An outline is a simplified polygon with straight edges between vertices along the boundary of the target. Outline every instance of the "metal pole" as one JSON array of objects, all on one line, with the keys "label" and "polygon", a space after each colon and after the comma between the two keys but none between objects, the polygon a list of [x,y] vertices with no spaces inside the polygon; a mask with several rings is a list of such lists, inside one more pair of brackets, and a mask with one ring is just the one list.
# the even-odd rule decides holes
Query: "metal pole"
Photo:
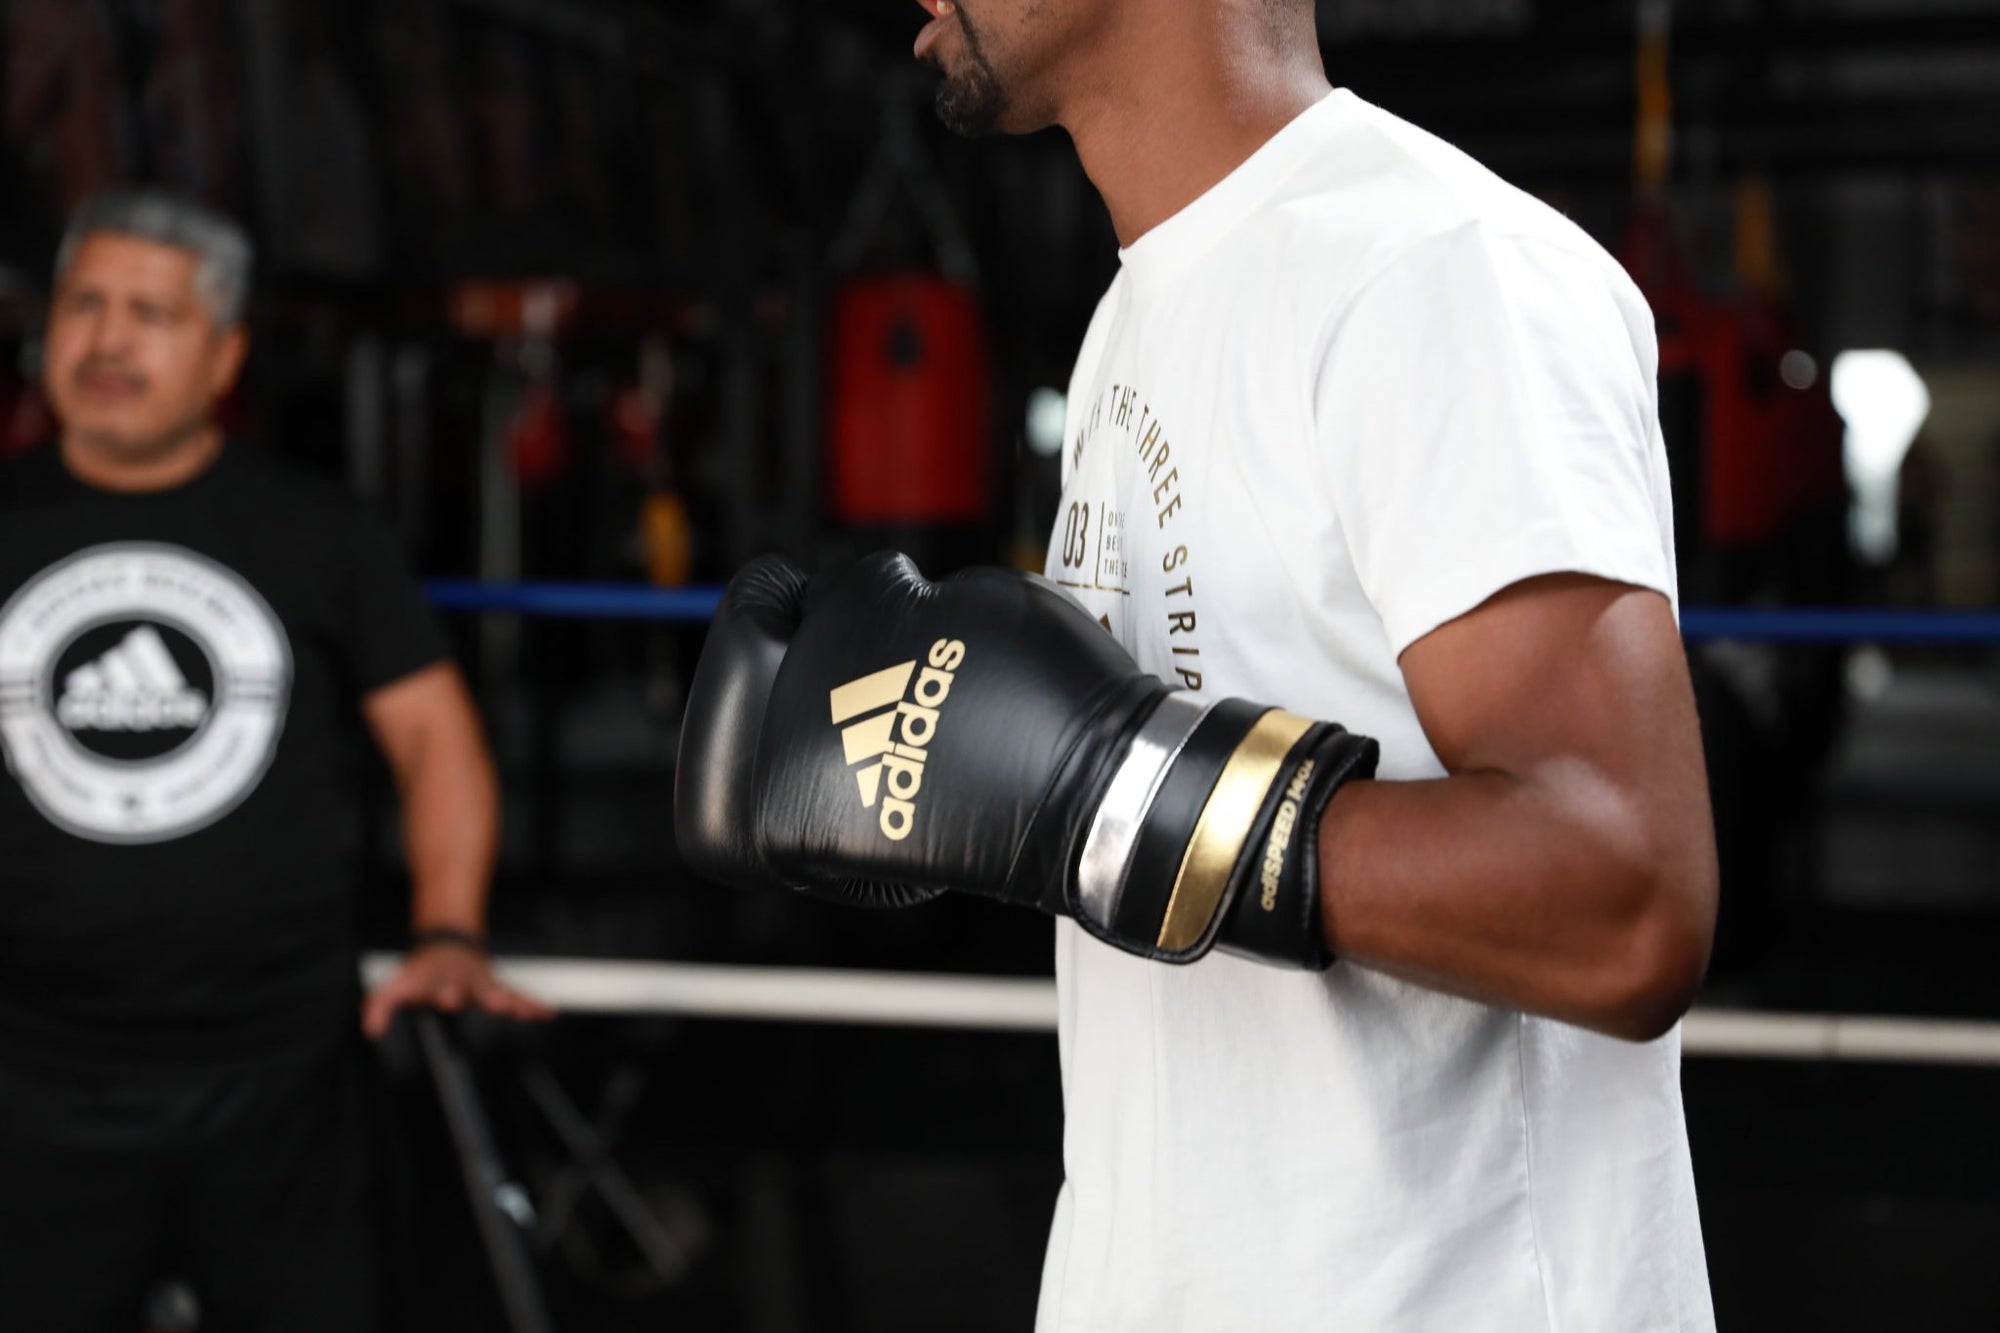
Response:
[{"label": "metal pole", "polygon": [[512,1333],[553,1333],[553,1325],[521,1229],[532,1220],[532,1210],[523,1191],[504,1174],[464,1055],[434,1011],[415,1015],[418,1034],[458,1156],[477,1226],[494,1274],[507,1324]]}]

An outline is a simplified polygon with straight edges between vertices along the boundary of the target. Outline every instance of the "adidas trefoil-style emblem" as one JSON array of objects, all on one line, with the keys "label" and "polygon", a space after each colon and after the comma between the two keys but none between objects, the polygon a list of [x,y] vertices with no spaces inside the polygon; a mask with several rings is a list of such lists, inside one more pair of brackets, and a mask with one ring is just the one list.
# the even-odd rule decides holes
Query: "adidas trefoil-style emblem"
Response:
[{"label": "adidas trefoil-style emblem", "polygon": [[56,828],[87,841],[134,846],[166,842],[195,833],[228,816],[257,789],[276,756],[291,698],[293,661],[283,622],[257,591],[236,572],[199,552],[165,543],[117,542],[80,549],[31,577],[0,603],[0,758],[30,804]]},{"label": "adidas trefoil-style emblem", "polygon": [[58,719],[70,730],[145,732],[198,727],[207,714],[208,700],[189,685],[158,632],[151,626],[141,625],[92,662],[68,673],[57,709]]},{"label": "adidas trefoil-style emblem", "polygon": [[846,765],[866,764],[854,772],[864,808],[875,809],[880,803],[879,828],[890,841],[901,841],[911,834],[929,746],[935,736],[941,708],[966,657],[963,641],[939,639],[932,645],[922,670],[914,659],[855,680],[830,692],[831,722],[840,729]]}]

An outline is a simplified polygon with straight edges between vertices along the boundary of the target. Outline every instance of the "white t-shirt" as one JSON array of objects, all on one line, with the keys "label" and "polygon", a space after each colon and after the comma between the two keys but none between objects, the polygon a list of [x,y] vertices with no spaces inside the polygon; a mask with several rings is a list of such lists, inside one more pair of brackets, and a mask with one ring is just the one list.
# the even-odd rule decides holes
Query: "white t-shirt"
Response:
[{"label": "white t-shirt", "polygon": [[[1657,351],[1650,310],[1619,266],[1573,224],[1438,140],[1342,91],[1303,114],[1215,188],[1132,245],[1086,336],[1070,390],[1063,496],[1045,565],[1151,672],[1207,697],[1243,697],[1338,722],[1381,741],[1383,780],[1441,776],[1396,664],[1403,648],[1511,583],[1572,570],[1675,594],[1670,497],[1656,401]],[[1301,1330],[1575,1331],[1710,1329],[1713,1323],[1679,1087],[1679,1032],[1642,1046],[1428,991],[1349,963],[1304,975],[1216,954],[1186,968],[1141,961],[1061,923],[1057,941],[1066,1172],[1045,1264],[1040,1333]]]}]

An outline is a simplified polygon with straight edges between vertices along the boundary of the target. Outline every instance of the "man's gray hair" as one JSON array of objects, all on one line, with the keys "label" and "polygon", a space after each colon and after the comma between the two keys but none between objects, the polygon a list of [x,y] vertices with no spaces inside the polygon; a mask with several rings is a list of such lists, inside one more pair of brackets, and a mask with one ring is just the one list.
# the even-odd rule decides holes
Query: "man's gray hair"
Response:
[{"label": "man's gray hair", "polygon": [[227,328],[241,323],[246,315],[254,250],[244,230],[233,221],[185,199],[159,191],[134,189],[103,192],[88,199],[72,213],[56,256],[55,278],[61,282],[85,237],[98,233],[116,233],[191,251],[197,258],[196,287],[217,327]]}]

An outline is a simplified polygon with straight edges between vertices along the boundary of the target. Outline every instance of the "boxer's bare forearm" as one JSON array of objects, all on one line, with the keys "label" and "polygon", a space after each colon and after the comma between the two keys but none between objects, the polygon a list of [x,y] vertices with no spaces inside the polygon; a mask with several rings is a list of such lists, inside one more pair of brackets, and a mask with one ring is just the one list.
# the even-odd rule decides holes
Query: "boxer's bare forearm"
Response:
[{"label": "boxer's bare forearm", "polygon": [[500,802],[496,776],[473,708],[457,669],[439,665],[371,694],[363,707],[391,769],[400,797],[405,853],[412,880],[412,922],[414,929],[456,929],[480,935],[484,931],[487,900],[499,836]]},{"label": "boxer's bare forearm", "polygon": [[1435,781],[1354,783],[1338,793],[1323,814],[1319,835],[1322,904],[1329,942],[1339,956],[1433,988],[1635,1040],[1658,1036],[1685,1011],[1706,967],[1716,904],[1715,854],[1697,724],[1680,640],[1664,597],[1596,580],[1561,575],[1521,584],[1409,648],[1401,663],[1422,723],[1450,776]]},{"label": "boxer's bare forearm", "polygon": [[1672,882],[1673,860],[1653,861],[1644,816],[1616,792],[1566,793],[1503,774],[1470,774],[1432,782],[1353,784],[1330,803],[1320,831],[1323,906],[1330,946],[1340,955],[1429,987],[1636,1040],[1657,1036],[1681,1016],[1698,981],[1706,958],[1706,917],[1685,888]]}]

